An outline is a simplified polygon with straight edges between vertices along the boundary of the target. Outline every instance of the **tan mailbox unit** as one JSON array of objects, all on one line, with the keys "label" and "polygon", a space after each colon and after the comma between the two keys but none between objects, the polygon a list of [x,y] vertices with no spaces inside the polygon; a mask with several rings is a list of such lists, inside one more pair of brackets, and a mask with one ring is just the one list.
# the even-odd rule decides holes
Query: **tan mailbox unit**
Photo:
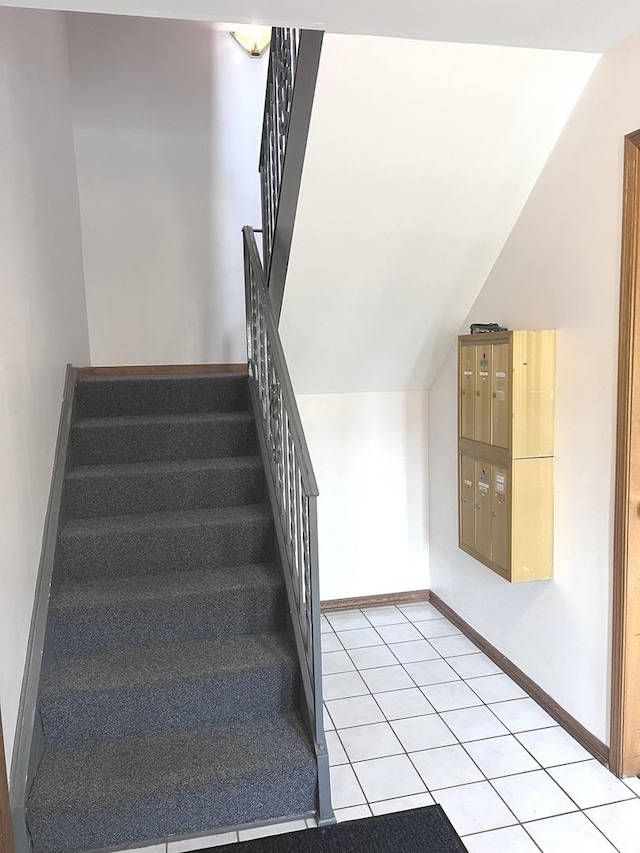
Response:
[{"label": "tan mailbox unit", "polygon": [[510,331],[460,336],[459,345],[459,547],[511,582],[519,582],[551,578],[553,568],[553,470],[555,355],[555,331]]}]

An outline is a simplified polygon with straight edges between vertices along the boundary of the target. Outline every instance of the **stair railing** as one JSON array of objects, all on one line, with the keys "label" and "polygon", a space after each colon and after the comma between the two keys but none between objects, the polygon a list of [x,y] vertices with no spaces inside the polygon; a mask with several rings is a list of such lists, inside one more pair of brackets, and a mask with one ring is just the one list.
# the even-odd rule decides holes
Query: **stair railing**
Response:
[{"label": "stair railing", "polygon": [[324,729],[322,679],[317,514],[318,488],[278,330],[253,229],[246,226],[243,231],[249,388],[262,457],[265,464],[267,488],[275,520],[276,536],[282,562],[294,637],[300,663],[305,715],[314,740],[318,770],[318,824],[325,825],[335,822],[331,803],[328,754]]},{"label": "stair railing", "polygon": [[270,291],[276,319],[279,317],[291,245],[293,230],[320,58],[323,35],[320,31],[273,27],[268,70],[259,167],[261,188],[263,235],[263,253],[266,284]]}]

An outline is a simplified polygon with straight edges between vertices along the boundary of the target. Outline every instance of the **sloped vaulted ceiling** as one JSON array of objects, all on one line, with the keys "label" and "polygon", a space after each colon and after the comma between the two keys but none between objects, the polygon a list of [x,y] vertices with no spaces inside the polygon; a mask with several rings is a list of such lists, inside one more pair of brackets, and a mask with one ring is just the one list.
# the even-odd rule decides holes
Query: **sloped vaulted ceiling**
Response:
[{"label": "sloped vaulted ceiling", "polygon": [[[598,58],[592,54],[345,36],[325,36],[281,318],[281,333],[297,393],[415,390],[427,388],[486,279]],[[500,315],[479,319],[500,321]]]}]

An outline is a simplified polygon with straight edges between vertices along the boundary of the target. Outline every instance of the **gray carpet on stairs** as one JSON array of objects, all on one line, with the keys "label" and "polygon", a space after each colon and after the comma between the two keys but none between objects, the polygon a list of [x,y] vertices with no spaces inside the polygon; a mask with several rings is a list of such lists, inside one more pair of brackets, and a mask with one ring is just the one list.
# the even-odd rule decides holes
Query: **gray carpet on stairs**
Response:
[{"label": "gray carpet on stairs", "polygon": [[170,835],[214,832],[217,828],[296,815],[315,810],[316,768],[312,747],[299,713],[300,685],[298,663],[288,630],[286,596],[280,567],[274,563],[274,522],[265,500],[264,481],[248,399],[246,375],[91,377],[78,380],[71,452],[74,465],[65,482],[67,520],[59,539],[56,583],[48,617],[54,657],[38,697],[46,747],[28,801],[27,818],[35,853],[64,853],[113,846],[137,845]]}]

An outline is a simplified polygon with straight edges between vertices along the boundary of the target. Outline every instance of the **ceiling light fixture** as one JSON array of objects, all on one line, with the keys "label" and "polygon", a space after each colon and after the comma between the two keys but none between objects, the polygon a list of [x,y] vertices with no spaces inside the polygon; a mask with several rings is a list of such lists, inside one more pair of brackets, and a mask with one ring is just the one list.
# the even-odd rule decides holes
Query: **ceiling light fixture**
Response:
[{"label": "ceiling light fixture", "polygon": [[262,56],[269,47],[271,38],[271,27],[265,26],[242,26],[238,25],[231,31],[231,35],[250,57],[258,58]]}]

